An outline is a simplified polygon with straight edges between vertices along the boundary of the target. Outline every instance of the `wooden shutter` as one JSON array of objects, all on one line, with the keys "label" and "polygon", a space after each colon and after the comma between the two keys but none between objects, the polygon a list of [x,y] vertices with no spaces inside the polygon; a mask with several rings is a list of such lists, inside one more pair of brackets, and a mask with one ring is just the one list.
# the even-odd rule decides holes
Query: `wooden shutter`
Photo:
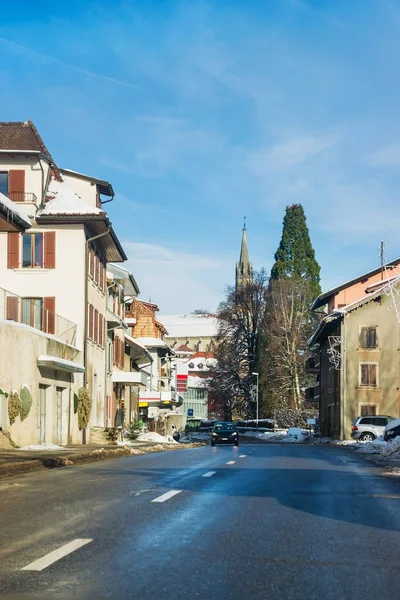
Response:
[{"label": "wooden shutter", "polygon": [[362,327],[361,331],[360,340],[360,347],[365,348],[369,347],[368,346],[368,327]]},{"label": "wooden shutter", "polygon": [[55,334],[55,297],[45,297],[43,303],[43,311],[44,315],[43,322],[43,330],[50,334]]},{"label": "wooden shutter", "polygon": [[95,309],[94,312],[94,342],[97,344],[99,342],[98,337],[98,329],[99,313],[97,309]]},{"label": "wooden shutter", "polygon": [[361,367],[361,380],[360,384],[365,386],[368,385],[368,366],[370,366],[366,364],[362,364]]},{"label": "wooden shutter", "polygon": [[99,318],[99,327],[98,342],[101,347],[103,347],[103,317],[100,313]]},{"label": "wooden shutter", "polygon": [[377,366],[376,364],[373,364],[369,365],[369,385],[372,386],[376,386],[377,384]]},{"label": "wooden shutter", "polygon": [[99,259],[97,254],[95,254],[94,263],[94,268],[95,270],[94,275],[94,279],[97,285],[99,281]]},{"label": "wooden shutter", "polygon": [[93,278],[94,276],[94,253],[93,248],[90,248],[90,253],[89,260],[90,260],[89,267],[89,272],[91,277]]},{"label": "wooden shutter", "polygon": [[19,263],[19,256],[20,234],[16,233],[12,233],[8,233],[8,254],[7,265],[8,269],[12,269],[19,268],[20,264]]},{"label": "wooden shutter", "polygon": [[25,199],[25,170],[9,170],[9,198],[15,202],[23,202]]},{"label": "wooden shutter", "polygon": [[120,365],[122,369],[124,368],[125,352],[125,345],[123,340],[121,340],[120,343],[120,349],[121,347],[120,354]]},{"label": "wooden shutter", "polygon": [[100,261],[100,287],[102,291],[104,288],[104,267],[102,261]]},{"label": "wooden shutter", "polygon": [[93,313],[94,309],[93,305],[90,304],[89,307],[89,332],[88,336],[92,341],[93,337]]},{"label": "wooden shutter", "polygon": [[7,317],[5,317],[9,320],[12,320],[18,322],[19,320],[18,316],[19,309],[19,298],[16,296],[8,296],[7,299]]},{"label": "wooden shutter", "polygon": [[376,328],[374,327],[369,327],[368,330],[368,348],[376,348],[377,344],[376,335]]},{"label": "wooden shutter", "polygon": [[56,247],[55,249],[56,243],[55,239],[56,233],[54,232],[45,232],[44,235],[44,268],[53,269],[55,268],[55,259]]}]

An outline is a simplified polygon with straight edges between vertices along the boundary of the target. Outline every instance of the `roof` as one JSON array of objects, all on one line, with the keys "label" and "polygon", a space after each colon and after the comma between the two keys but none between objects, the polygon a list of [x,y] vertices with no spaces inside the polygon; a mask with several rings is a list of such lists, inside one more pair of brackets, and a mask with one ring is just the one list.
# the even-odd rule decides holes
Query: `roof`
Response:
[{"label": "roof", "polygon": [[166,350],[170,351],[171,354],[175,354],[174,350],[167,345],[165,341],[160,338],[150,337],[143,337],[139,338],[134,338],[139,344],[147,348],[163,348]]},{"label": "roof", "polygon": [[381,286],[373,292],[354,302],[339,309],[336,309],[331,313],[322,318],[316,330],[307,343],[310,348],[318,342],[322,336],[322,334],[330,323],[341,320],[346,315],[358,309],[384,294],[386,295],[390,292],[390,288],[394,285],[398,285],[400,282],[400,276],[397,276],[393,281],[393,277],[389,284],[388,281],[383,281]]},{"label": "roof", "polygon": [[184,344],[182,344],[182,345],[174,349],[178,352],[183,352],[193,354],[194,351],[188,346]]},{"label": "roof", "polygon": [[29,218],[20,207],[11,200],[6,196],[0,193],[0,216],[4,218],[8,221],[12,223],[18,228],[24,230],[31,227],[31,223]]},{"label": "roof", "polygon": [[[381,272],[382,268],[381,266],[377,267],[377,268],[357,277],[323,293],[319,296],[317,298],[312,305],[312,310],[316,310],[316,309],[326,305],[329,301],[330,297],[335,295],[341,291],[353,285],[369,278]],[[400,262],[400,258],[398,258],[384,265],[384,269],[386,267],[397,266]]]},{"label": "roof", "polygon": [[54,161],[49,151],[45,145],[38,131],[32,121],[28,120],[27,122],[0,122],[0,150],[5,151],[22,151],[40,153],[47,157],[52,165],[54,165],[56,176],[59,177],[59,173]]},{"label": "roof", "polygon": [[60,182],[53,178],[49,184],[47,194],[48,199],[45,205],[38,212],[38,216],[55,215],[65,216],[76,215],[106,215],[104,211],[92,205],[75,193],[66,181]]},{"label": "roof", "polygon": [[168,315],[158,316],[158,320],[162,322],[169,332],[167,336],[168,338],[191,337],[216,337],[218,334],[218,319],[212,314],[187,314],[185,315]]},{"label": "roof", "polygon": [[60,168],[61,173],[74,177],[87,180],[97,185],[99,189],[100,194],[111,197],[115,196],[113,188],[111,183],[104,180],[81,173],[70,169]]},{"label": "roof", "polygon": [[124,292],[125,295],[136,296],[141,292],[133,275],[126,269],[118,265],[111,263],[107,263],[107,270],[112,273],[112,274],[117,281],[120,281],[123,286]]},{"label": "roof", "polygon": [[135,349],[135,351],[132,356],[133,360],[138,364],[142,364],[145,357],[149,363],[153,363],[153,359],[151,355],[148,351],[143,345],[139,343],[138,339],[136,339],[124,332],[124,339],[129,345]]}]

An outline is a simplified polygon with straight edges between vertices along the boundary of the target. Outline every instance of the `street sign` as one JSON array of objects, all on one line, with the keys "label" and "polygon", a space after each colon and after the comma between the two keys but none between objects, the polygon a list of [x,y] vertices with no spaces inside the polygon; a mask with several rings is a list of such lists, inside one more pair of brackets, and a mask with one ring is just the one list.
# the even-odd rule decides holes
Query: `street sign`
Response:
[{"label": "street sign", "polygon": [[189,417],[193,417],[194,415],[194,409],[192,408],[188,408],[187,411],[187,416]]},{"label": "street sign", "polygon": [[315,425],[316,423],[316,419],[314,418],[308,418],[307,421],[307,425]]}]

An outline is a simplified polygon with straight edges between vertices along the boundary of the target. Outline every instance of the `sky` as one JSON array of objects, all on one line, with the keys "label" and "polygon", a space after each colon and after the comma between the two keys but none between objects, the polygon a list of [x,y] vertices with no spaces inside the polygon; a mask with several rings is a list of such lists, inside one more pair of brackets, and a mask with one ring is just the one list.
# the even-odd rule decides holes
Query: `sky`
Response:
[{"label": "sky", "polygon": [[250,257],[255,268],[271,269],[282,232],[282,222],[287,204],[303,204],[312,243],[321,269],[321,287],[326,290],[378,266],[380,241],[385,241],[386,261],[399,257],[400,120],[399,116],[400,0],[119,0],[17,1],[4,3],[0,25],[0,116],[2,121],[33,121],[58,165],[113,182],[115,201],[105,206],[129,259],[125,266],[133,272],[141,290],[141,298],[157,303],[161,313],[178,314],[200,309],[214,311],[234,280],[235,264],[239,257],[243,219],[246,214]]}]

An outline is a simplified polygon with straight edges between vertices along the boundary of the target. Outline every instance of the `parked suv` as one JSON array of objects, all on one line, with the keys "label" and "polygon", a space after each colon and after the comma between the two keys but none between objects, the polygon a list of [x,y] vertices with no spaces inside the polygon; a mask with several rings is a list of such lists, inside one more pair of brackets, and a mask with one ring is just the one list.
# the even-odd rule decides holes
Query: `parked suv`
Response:
[{"label": "parked suv", "polygon": [[352,428],[351,437],[354,439],[365,441],[372,441],[378,437],[382,437],[387,424],[394,419],[394,417],[383,415],[377,416],[369,416],[357,417],[353,424]]}]

